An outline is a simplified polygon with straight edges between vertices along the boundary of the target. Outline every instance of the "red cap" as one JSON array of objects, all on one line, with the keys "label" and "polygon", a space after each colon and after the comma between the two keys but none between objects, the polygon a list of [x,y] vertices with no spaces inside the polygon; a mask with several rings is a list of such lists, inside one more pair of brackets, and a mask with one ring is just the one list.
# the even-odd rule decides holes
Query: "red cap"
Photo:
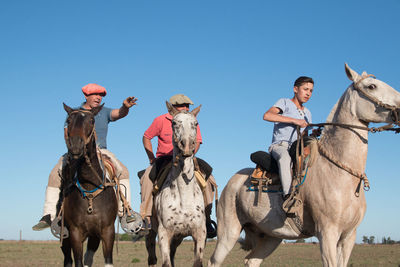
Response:
[{"label": "red cap", "polygon": [[107,93],[105,88],[99,85],[94,83],[89,83],[91,84],[88,84],[83,87],[82,86],[82,91],[85,95],[96,94],[103,94],[101,95],[106,96]]}]

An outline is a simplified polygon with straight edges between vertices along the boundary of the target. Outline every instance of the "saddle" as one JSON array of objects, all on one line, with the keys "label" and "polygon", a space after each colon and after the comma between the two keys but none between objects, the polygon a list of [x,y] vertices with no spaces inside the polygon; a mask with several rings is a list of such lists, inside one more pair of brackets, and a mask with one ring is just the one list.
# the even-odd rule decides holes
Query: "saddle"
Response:
[{"label": "saddle", "polygon": [[[282,192],[281,182],[279,178],[279,168],[275,159],[268,153],[264,151],[258,151],[251,154],[250,158],[256,165],[256,166],[251,176],[250,182],[249,191],[257,191],[266,193],[273,192],[273,193]],[[303,144],[299,146],[299,158],[296,160],[297,140],[292,144],[289,150],[289,154],[292,160],[292,188],[290,198],[285,199],[284,210],[289,214],[293,215],[293,212],[288,211],[293,208],[298,199],[294,199],[297,192],[297,187],[304,181],[300,181],[305,177],[308,168],[311,164],[311,143],[318,139],[306,136],[301,140]],[[261,197],[259,193],[257,197]]]},{"label": "saddle", "polygon": [[[133,211],[120,188],[118,176],[116,169],[109,156],[108,156],[99,152],[97,154],[100,161],[105,175],[104,186],[109,186],[113,186],[117,199],[117,201],[121,201],[124,210],[124,214],[121,218],[121,226],[124,231],[128,233],[137,233],[141,227],[142,222],[141,217],[139,214]],[[69,233],[68,228],[64,226],[62,221],[63,205],[63,191],[67,194],[76,186],[75,183],[65,184],[65,178],[68,175],[74,175],[67,170],[70,168],[66,168],[66,163],[59,171],[61,174],[62,179],[60,195],[57,205],[57,212],[58,216],[51,222],[51,233],[57,238],[69,238]],[[104,187],[100,190],[96,191],[88,198],[89,207],[87,212],[90,213],[93,211],[92,202],[95,197],[102,192]],[[136,218],[135,223],[127,223],[126,220],[128,215]]]},{"label": "saddle", "polygon": [[[250,157],[251,161],[255,163],[256,167],[253,172],[251,176],[251,184],[255,186],[259,186],[260,184],[264,186],[273,185],[281,185],[281,182],[279,178],[279,168],[275,159],[268,153],[264,151],[258,151],[251,154]],[[303,137],[304,146],[299,146],[299,158],[300,159],[296,160],[296,154],[297,140],[292,144],[289,150],[289,154],[291,157],[293,163],[292,168],[293,178],[299,177],[298,176],[297,170],[300,169],[303,175],[304,170],[308,164],[311,151],[310,145],[312,141],[317,139],[310,137]],[[300,164],[299,168],[297,168],[298,161]],[[297,179],[292,179],[293,182]]]},{"label": "saddle", "polygon": [[[150,172],[149,175],[150,180],[154,183],[154,188],[153,193],[156,194],[163,184],[169,172],[172,167],[173,161],[172,156],[163,156],[156,159]],[[195,175],[198,182],[202,189],[206,186],[208,178],[211,174],[213,169],[207,162],[200,158],[196,157],[194,158],[195,170]],[[139,180],[143,175],[145,170],[141,170],[138,173]]]},{"label": "saddle", "polygon": [[110,158],[106,155],[102,154],[101,157],[106,173],[106,178],[110,180],[108,181],[113,181],[113,178],[117,176],[115,167],[112,162]]},{"label": "saddle", "polygon": [[[303,205],[302,201],[297,195],[299,186],[304,182],[308,168],[311,164],[312,166],[314,150],[317,146],[311,144],[318,139],[306,136],[301,141],[304,143],[299,145],[299,158],[296,160],[297,140],[292,144],[289,150],[289,154],[292,160],[292,189],[289,197],[284,200],[282,208],[286,213],[289,223],[293,230],[306,236],[310,236],[310,234],[304,231],[302,219],[301,219],[303,211],[302,209]],[[259,191],[258,198],[261,196],[261,192],[267,193],[272,192],[282,192],[281,182],[279,178],[279,168],[275,159],[268,153],[264,151],[258,151],[251,154],[250,158],[256,165],[250,179],[249,191]]]}]

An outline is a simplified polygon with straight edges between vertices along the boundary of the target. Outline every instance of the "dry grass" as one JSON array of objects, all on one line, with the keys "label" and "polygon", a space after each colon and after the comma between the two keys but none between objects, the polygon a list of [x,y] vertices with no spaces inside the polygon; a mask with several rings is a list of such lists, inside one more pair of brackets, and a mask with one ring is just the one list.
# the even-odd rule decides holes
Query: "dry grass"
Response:
[{"label": "dry grass", "polygon": [[[0,241],[0,266],[62,266],[63,258],[58,242],[52,241]],[[265,260],[261,266],[321,266],[321,262],[318,244],[283,244],[269,257]],[[349,266],[400,266],[400,245],[355,245],[350,259]],[[142,241],[136,243],[128,242],[119,242],[118,249],[119,247],[118,255],[114,247],[114,266],[147,266],[147,251],[146,253],[144,242]],[[191,266],[193,255],[193,243],[188,241],[183,243],[178,249],[176,257],[176,266]],[[243,260],[247,252],[241,250],[237,244],[226,259],[223,266],[243,266]],[[215,241],[207,243],[204,260],[205,267],[215,245]],[[104,266],[102,256],[101,248],[97,251],[94,266]]]}]

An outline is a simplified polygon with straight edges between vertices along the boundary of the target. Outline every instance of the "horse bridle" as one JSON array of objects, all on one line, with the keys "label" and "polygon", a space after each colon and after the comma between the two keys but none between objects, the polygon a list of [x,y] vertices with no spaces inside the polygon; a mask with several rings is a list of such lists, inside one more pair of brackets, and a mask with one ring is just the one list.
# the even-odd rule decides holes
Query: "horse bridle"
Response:
[{"label": "horse bridle", "polygon": [[[89,202],[89,206],[87,210],[87,211],[90,215],[93,211],[93,199],[103,191],[106,187],[111,186],[115,186],[115,183],[111,182],[106,182],[105,179],[105,173],[104,175],[105,170],[103,170],[103,177],[101,178],[99,174],[96,171],[90,161],[90,159],[87,152],[87,146],[93,137],[96,139],[95,125],[93,125],[92,129],[89,135],[83,138],[84,142],[84,150],[83,154],[85,158],[85,160],[87,164],[90,168],[93,173],[100,182],[100,186],[96,186],[96,188],[92,190],[88,190],[82,187],[82,186],[79,182],[79,180],[76,181],[76,185],[81,192],[83,196],[87,198]],[[69,112],[69,116],[74,113],[91,113],[91,111],[80,109],[82,110],[75,110],[70,113]],[[69,140],[68,143],[69,145]]]},{"label": "horse bridle", "polygon": [[[85,146],[84,147],[84,152],[86,155],[86,147],[89,143],[92,137],[95,136],[96,139],[95,126],[93,125],[92,129],[89,135],[88,136],[84,136],[83,138]],[[90,113],[92,112],[88,110],[84,110],[80,109],[81,110],[75,110],[69,113],[68,116],[71,116],[71,114],[78,113]],[[68,142],[68,146],[69,144],[69,136],[67,136]]]},{"label": "horse bridle", "polygon": [[[360,179],[360,182],[356,190],[355,194],[358,198],[361,182],[364,181],[364,190],[368,191],[370,187],[368,179],[365,173],[362,173],[354,170],[350,167],[342,163],[338,160],[325,149],[319,141],[318,144],[318,148],[321,154],[330,161],[338,167],[344,170],[354,176]],[[388,110],[390,110],[391,114],[394,119],[396,125],[400,127],[400,123],[398,113],[400,109],[395,106],[384,103],[364,90],[360,85],[360,82],[369,77],[375,78],[375,75],[369,74],[364,76],[358,81],[353,83],[353,88],[363,95],[372,102],[378,106]],[[356,129],[365,130],[373,133],[385,131],[395,131],[395,133],[400,133],[400,128],[394,128],[392,124],[388,124],[378,128],[370,127],[372,128],[355,125],[346,124],[338,123],[319,123],[317,124],[309,124],[308,126],[312,127],[315,126],[320,128],[326,126],[335,126],[350,129],[354,128]],[[297,129],[298,133],[298,139],[296,151],[297,159],[298,161],[299,149],[299,142],[303,147],[303,143],[298,140],[302,140],[302,134],[300,134],[300,128],[298,125]]]},{"label": "horse bridle", "polygon": [[353,88],[363,95],[371,101],[378,106],[391,111],[391,114],[394,119],[396,125],[399,125],[399,119],[398,112],[400,112],[400,108],[397,107],[392,105],[386,104],[370,94],[361,87],[360,84],[364,79],[371,77],[376,78],[374,75],[370,74],[363,76],[359,81],[353,83]]}]

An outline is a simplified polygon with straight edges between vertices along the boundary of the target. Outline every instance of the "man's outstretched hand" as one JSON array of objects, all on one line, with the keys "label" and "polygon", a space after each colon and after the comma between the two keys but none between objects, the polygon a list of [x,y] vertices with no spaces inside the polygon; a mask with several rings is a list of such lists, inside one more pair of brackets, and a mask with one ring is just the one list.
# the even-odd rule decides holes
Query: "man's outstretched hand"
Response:
[{"label": "man's outstretched hand", "polygon": [[123,101],[123,105],[128,108],[130,108],[135,105],[136,105],[137,98],[136,98],[132,96],[133,97],[128,97]]}]

